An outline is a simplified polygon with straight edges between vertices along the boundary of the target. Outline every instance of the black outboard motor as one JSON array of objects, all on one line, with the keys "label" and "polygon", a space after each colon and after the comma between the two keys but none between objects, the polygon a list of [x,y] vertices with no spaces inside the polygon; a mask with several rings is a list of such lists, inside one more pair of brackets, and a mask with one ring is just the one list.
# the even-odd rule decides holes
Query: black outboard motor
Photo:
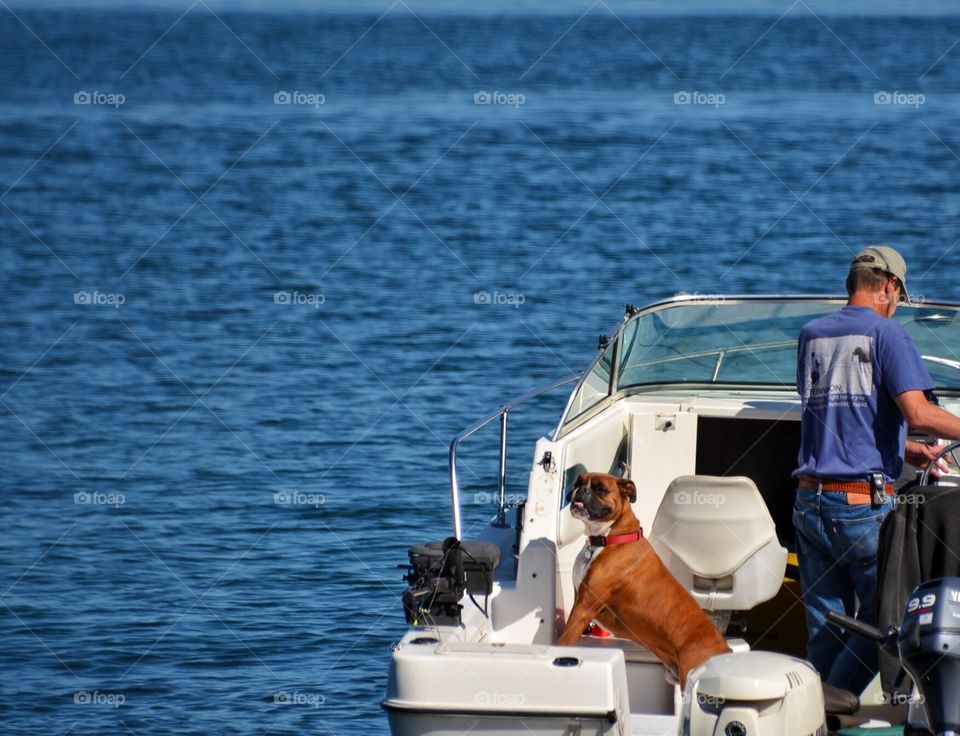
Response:
[{"label": "black outboard motor", "polygon": [[948,577],[927,581],[914,590],[908,601],[898,638],[898,648],[901,661],[912,677],[923,698],[929,726],[934,733],[954,735],[960,732],[960,578]]},{"label": "black outboard motor", "polygon": [[500,548],[491,541],[461,541],[454,537],[416,545],[408,549],[410,564],[404,567],[409,571],[404,577],[410,586],[403,594],[402,600],[407,624],[420,626],[461,625],[461,600],[465,594],[488,596],[492,593],[494,572],[500,561]]},{"label": "black outboard motor", "polygon": [[904,668],[910,673],[921,696],[930,730],[939,736],[960,736],[960,577],[946,577],[928,580],[911,592],[900,628],[892,627],[884,633],[855,619],[829,612],[828,619],[857,635],[877,641],[883,648],[894,656],[899,656]]}]

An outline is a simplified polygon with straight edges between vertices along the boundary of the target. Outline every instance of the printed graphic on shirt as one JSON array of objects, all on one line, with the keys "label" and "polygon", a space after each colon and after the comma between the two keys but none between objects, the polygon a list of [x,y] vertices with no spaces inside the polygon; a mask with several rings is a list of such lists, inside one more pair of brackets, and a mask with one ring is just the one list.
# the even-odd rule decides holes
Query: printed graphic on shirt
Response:
[{"label": "printed graphic on shirt", "polygon": [[806,343],[805,370],[802,395],[804,403],[811,402],[815,405],[835,407],[848,406],[866,406],[873,389],[873,338],[862,335],[815,338]]}]

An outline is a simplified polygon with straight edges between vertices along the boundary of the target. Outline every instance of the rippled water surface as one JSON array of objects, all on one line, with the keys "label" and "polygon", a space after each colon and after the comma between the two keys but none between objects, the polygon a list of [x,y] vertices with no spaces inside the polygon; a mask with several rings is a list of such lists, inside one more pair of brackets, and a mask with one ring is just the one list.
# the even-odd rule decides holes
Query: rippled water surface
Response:
[{"label": "rippled water surface", "polygon": [[[668,6],[588,4],[473,14],[430,3],[244,13],[204,2],[157,9],[0,9],[0,291],[0,407],[2,486],[0,554],[0,716],[6,733],[381,734],[387,730],[380,708],[390,644],[403,634],[400,570],[407,545],[447,534],[446,445],[451,435],[510,396],[582,368],[627,302],[644,303],[677,292],[839,292],[850,251],[877,240],[900,246],[909,261],[913,294],[956,299],[960,171],[960,19],[937,7],[914,15],[814,14],[821,4],[750,3],[751,14],[671,14]],[[484,493],[495,485],[495,432],[472,437],[463,447],[466,526],[474,528],[492,513]],[[556,421],[564,396],[516,416],[510,493],[521,493],[533,439]]]}]

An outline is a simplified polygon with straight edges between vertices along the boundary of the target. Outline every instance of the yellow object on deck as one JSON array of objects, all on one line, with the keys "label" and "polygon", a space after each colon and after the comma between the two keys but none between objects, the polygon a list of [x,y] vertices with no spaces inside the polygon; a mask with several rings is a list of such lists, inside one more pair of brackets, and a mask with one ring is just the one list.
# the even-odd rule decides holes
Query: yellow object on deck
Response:
[{"label": "yellow object on deck", "polygon": [[793,582],[799,580],[799,575],[798,558],[796,552],[788,552],[787,559],[787,566],[784,578],[785,582]]}]

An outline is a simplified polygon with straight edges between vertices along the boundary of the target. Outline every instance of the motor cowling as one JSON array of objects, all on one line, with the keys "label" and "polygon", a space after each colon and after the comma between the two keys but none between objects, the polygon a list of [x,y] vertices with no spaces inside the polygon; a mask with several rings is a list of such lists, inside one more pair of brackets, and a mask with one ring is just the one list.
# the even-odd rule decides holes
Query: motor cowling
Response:
[{"label": "motor cowling", "polygon": [[929,726],[935,733],[960,731],[960,620],[960,577],[931,579],[915,589],[908,600],[899,636],[898,648],[903,665],[913,678],[920,691]]},{"label": "motor cowling", "polygon": [[716,655],[689,673],[684,694],[680,736],[827,736],[823,696],[819,675],[807,662],[785,655],[770,652],[754,651]]}]

